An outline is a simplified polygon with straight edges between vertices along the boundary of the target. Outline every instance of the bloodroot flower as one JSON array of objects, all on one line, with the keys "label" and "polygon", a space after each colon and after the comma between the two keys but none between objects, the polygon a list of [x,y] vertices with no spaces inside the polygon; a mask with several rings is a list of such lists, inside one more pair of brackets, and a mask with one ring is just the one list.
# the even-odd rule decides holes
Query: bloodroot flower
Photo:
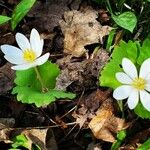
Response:
[{"label": "bloodroot flower", "polygon": [[24,70],[37,66],[44,64],[48,59],[49,55],[49,53],[47,53],[42,56],[41,56],[43,48],[43,43],[44,45],[43,39],[41,39],[39,34],[37,30],[36,29],[32,29],[30,36],[30,42],[23,34],[19,33],[16,34],[16,40],[18,44],[19,48],[9,45],[2,45],[1,48],[2,52],[6,55],[4,56],[6,60],[13,64],[15,64],[15,66],[12,66],[12,69],[17,70]]},{"label": "bloodroot flower", "polygon": [[127,103],[130,109],[134,109],[137,105],[139,101],[140,100],[142,104],[145,108],[146,110],[150,111],[150,73],[150,58],[144,61],[142,65],[141,66],[139,73],[139,77],[137,70],[135,66],[129,59],[125,58],[123,58],[122,63],[123,71],[125,72],[120,72],[116,73],[116,77],[119,82],[123,84],[114,90],[113,95],[114,98],[118,100],[120,100],[128,98],[127,101]]}]

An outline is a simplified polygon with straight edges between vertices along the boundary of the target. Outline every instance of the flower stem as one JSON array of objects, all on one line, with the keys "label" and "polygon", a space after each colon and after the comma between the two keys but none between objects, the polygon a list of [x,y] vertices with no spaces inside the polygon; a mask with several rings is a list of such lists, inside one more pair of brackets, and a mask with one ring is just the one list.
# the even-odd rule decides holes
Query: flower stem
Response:
[{"label": "flower stem", "polygon": [[46,88],[41,77],[40,73],[38,69],[38,67],[34,67],[37,77],[37,78],[39,81],[41,85],[42,92],[44,93],[48,91],[48,88]]},{"label": "flower stem", "polygon": [[122,118],[124,118],[124,111],[123,102],[121,101],[119,101],[118,104],[122,113]]}]

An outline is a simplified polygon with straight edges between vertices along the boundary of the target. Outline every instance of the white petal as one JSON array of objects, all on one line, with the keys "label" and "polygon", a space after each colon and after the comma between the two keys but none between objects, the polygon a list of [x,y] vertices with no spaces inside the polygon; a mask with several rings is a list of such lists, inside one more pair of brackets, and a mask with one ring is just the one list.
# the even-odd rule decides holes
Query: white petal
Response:
[{"label": "white petal", "polygon": [[150,92],[150,83],[149,83],[145,85],[145,89],[149,92]]},{"label": "white petal", "polygon": [[149,111],[150,111],[150,94],[147,92],[143,90],[144,91],[140,91],[140,98],[141,102],[145,108],[146,109]]},{"label": "white petal", "polygon": [[47,53],[45,54],[37,59],[36,59],[35,63],[38,65],[42,65],[43,64],[48,60],[50,53]]},{"label": "white petal", "polygon": [[31,47],[29,41],[26,37],[27,36],[22,35],[24,34],[18,33],[16,35],[16,40],[18,45],[23,51],[27,49],[31,49]]},{"label": "white petal", "polygon": [[117,74],[116,72],[116,77],[119,82],[123,84],[128,84],[132,83],[132,79],[126,74],[123,72],[118,72]]},{"label": "white petal", "polygon": [[35,67],[36,66],[44,64],[48,59],[48,58],[50,54],[48,53],[46,53],[46,54],[40,57],[33,62],[32,63],[28,63],[14,66],[10,67],[14,70],[24,70]]},{"label": "white petal", "polygon": [[145,79],[149,84],[150,82],[150,73],[148,73],[145,78]]},{"label": "white petal", "polygon": [[130,62],[132,61],[127,58],[123,58],[122,62],[122,66],[125,73],[133,79],[136,79],[134,78],[138,77],[137,70],[135,66],[132,62]]},{"label": "white petal", "polygon": [[44,39],[40,39],[40,36],[37,30],[36,29],[32,29],[30,37],[30,42],[32,50],[36,53],[37,57],[39,57],[42,53],[44,41],[42,40]]},{"label": "white petal", "polygon": [[129,96],[133,89],[131,86],[127,85],[123,85],[121,86],[120,86],[114,90],[113,95],[114,98],[118,100],[126,99],[128,96],[129,98]]},{"label": "white petal", "polygon": [[21,64],[25,62],[23,58],[23,53],[19,48],[9,45],[2,45],[1,48],[2,52],[6,55],[4,56],[6,60],[13,64]]},{"label": "white petal", "polygon": [[38,65],[34,62],[32,63],[28,63],[14,66],[10,67],[14,70],[26,70],[33,67],[37,66]]},{"label": "white petal", "polygon": [[134,89],[130,95],[127,101],[128,105],[128,106],[130,109],[134,109],[137,105],[139,101],[139,94],[138,90],[136,90]]},{"label": "white petal", "polygon": [[145,78],[150,72],[150,66],[149,68],[150,64],[150,58],[148,59],[146,59],[142,64],[140,70],[139,77]]}]

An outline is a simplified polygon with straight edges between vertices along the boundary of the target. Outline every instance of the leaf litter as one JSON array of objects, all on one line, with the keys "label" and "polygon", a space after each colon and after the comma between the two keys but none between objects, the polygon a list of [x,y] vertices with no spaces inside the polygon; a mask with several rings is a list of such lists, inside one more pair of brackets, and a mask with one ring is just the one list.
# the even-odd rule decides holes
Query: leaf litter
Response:
[{"label": "leaf litter", "polygon": [[[100,24],[98,16],[99,14],[102,22],[106,22],[110,19],[106,11],[96,10],[88,6],[86,1],[83,9],[81,1],[72,2],[74,1],[57,1],[48,0],[47,3],[40,1],[39,0],[21,24],[18,30],[28,33],[32,27],[36,27],[46,38],[46,51],[49,51],[53,54],[61,53],[62,57],[54,58],[54,59],[61,68],[61,74],[57,79],[56,88],[59,89],[64,90],[68,89],[79,94],[84,93],[81,97],[71,102],[59,101],[45,108],[41,108],[42,114],[39,108],[31,107],[27,105],[17,104],[14,102],[15,98],[10,95],[10,90],[13,86],[14,72],[10,68],[10,64],[5,62],[1,64],[0,71],[0,82],[1,80],[0,92],[4,99],[8,104],[8,106],[1,104],[0,119],[0,140],[6,143],[12,143],[12,137],[19,134],[24,134],[29,139],[30,147],[32,143],[37,144],[43,149],[51,150],[64,149],[69,148],[68,144],[73,143],[72,147],[77,149],[98,150],[104,149],[102,145],[108,145],[101,141],[114,142],[116,139],[116,135],[118,131],[128,128],[128,130],[134,129],[134,124],[132,126],[118,115],[116,111],[115,103],[111,98],[111,89],[98,89],[98,76],[104,66],[109,60],[110,57],[106,50],[102,48],[105,41],[105,38],[113,28],[109,26],[104,26]],[[130,139],[126,140],[124,145],[121,146],[121,149],[133,149],[137,148],[137,145],[141,143],[143,139],[147,139],[149,136],[149,128],[145,130],[142,130],[143,124],[138,124],[141,131],[136,130],[136,134],[130,135]],[[12,45],[16,44],[14,40],[14,33],[11,32],[10,28],[7,24],[0,27],[1,31],[0,40],[1,44],[7,43]],[[100,47],[98,51],[89,59],[82,58],[87,54],[90,55],[92,50],[85,47],[87,46],[98,43]],[[68,122],[75,122],[79,125],[80,133],[68,125]],[[16,4],[16,1],[3,2],[4,5],[9,4],[11,7]],[[79,144],[77,138],[82,136],[83,145]],[[130,121],[135,116],[131,113],[127,119]],[[68,114],[63,119],[59,117],[66,113]],[[58,50],[63,49],[63,55],[61,51],[52,51],[58,48]],[[90,135],[88,142],[83,141],[88,137],[85,137]],[[58,43],[60,44],[60,49],[53,43]],[[5,6],[3,12],[9,13]],[[75,106],[75,111],[68,112]],[[57,27],[59,35],[54,32]],[[36,126],[36,123],[38,127],[27,128],[30,126]],[[50,125],[57,127],[49,129]],[[1,55],[0,61],[4,61]],[[7,99],[12,99],[9,103]],[[5,107],[8,111],[3,111]],[[56,38],[60,40],[56,42]],[[86,134],[83,133],[85,129]],[[77,133],[82,135],[78,136]],[[23,128],[17,128],[21,126]]]},{"label": "leaf litter", "polygon": [[84,46],[89,45],[95,43],[99,43],[103,44],[103,37],[109,34],[109,33],[112,29],[111,27],[107,26],[103,26],[95,19],[98,18],[98,13],[94,10],[89,8],[81,11],[72,10],[74,11],[65,12],[64,15],[64,20],[59,21],[61,29],[64,35],[64,53],[71,54],[71,55],[76,57],[80,57],[86,53],[86,50]]}]

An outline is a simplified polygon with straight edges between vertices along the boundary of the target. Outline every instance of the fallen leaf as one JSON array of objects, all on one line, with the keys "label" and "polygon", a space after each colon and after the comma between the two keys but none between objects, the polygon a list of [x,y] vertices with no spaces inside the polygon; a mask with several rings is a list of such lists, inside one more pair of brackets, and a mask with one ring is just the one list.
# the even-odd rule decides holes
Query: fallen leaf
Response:
[{"label": "fallen leaf", "polygon": [[64,53],[69,54],[73,55],[71,56],[79,57],[85,54],[86,52],[85,46],[88,45],[95,43],[99,43],[99,42],[103,43],[103,37],[107,35],[108,35],[112,28],[108,26],[102,26],[96,19],[98,18],[98,14],[95,10],[91,9],[87,9],[81,12],[76,10],[65,12],[64,15],[64,20],[62,20],[59,22],[61,27],[61,29],[64,35]]},{"label": "fallen leaf", "polygon": [[4,66],[0,67],[0,94],[1,94],[5,93],[13,87],[14,76],[15,76],[14,70],[11,69],[11,67],[10,63],[6,63]]},{"label": "fallen leaf", "polygon": [[119,131],[127,127],[124,119],[121,119],[115,116],[113,110],[114,112],[113,108],[112,99],[111,100],[110,98],[103,102],[103,103],[98,110],[97,109],[96,116],[90,121],[89,126],[90,130],[91,129],[94,135],[97,139],[99,139],[110,142],[114,142],[115,141],[115,137],[114,135]]},{"label": "fallen leaf", "polygon": [[89,113],[88,115],[88,112],[87,107],[86,109],[84,105],[81,105],[83,106],[76,111],[78,112],[74,111],[72,115],[76,120],[77,125],[78,124],[80,128],[82,128],[86,121],[87,121]]},{"label": "fallen leaf", "polygon": [[78,92],[92,88],[90,89],[92,89],[97,87],[96,82],[100,72],[109,59],[108,53],[105,50],[101,49],[95,54],[95,55],[93,59],[87,59],[81,62],[75,61],[69,56],[65,57],[61,59],[57,60],[57,64],[60,66],[61,70],[61,74],[57,77],[56,82],[56,88],[62,90],[66,90],[66,89],[69,85],[73,91],[77,91]]},{"label": "fallen leaf", "polygon": [[28,139],[28,140],[32,141],[30,142],[36,144],[43,150],[47,150],[46,147],[46,140],[47,130],[49,129],[33,129],[29,130],[26,130],[21,133],[22,134],[24,134]]},{"label": "fallen leaf", "polygon": [[[35,19],[32,19],[23,26],[24,30],[28,30],[26,29],[35,27],[35,23],[36,24],[36,28],[38,28],[38,30],[42,32],[45,31],[53,32],[54,28],[58,26],[59,24],[59,20],[61,19],[64,12],[69,10],[68,5],[69,5],[68,0],[46,0],[48,1],[44,2],[37,1],[33,7],[30,11],[27,16]],[[36,13],[39,12],[41,13]]]},{"label": "fallen leaf", "polygon": [[84,98],[80,101],[83,102],[86,107],[90,112],[94,112],[102,105],[104,101],[110,97],[111,91],[110,89],[102,91],[103,90],[98,89],[97,90],[92,92],[90,95],[83,97]]},{"label": "fallen leaf", "polygon": [[0,141],[2,141],[6,143],[10,143],[14,142],[11,140],[16,136],[22,134],[27,138],[30,145],[29,146],[30,148],[33,143],[38,145],[41,149],[42,150],[56,150],[58,149],[57,146],[53,132],[49,127],[45,128],[43,127],[42,129],[34,128],[29,129],[19,128],[5,128],[0,130]]},{"label": "fallen leaf", "polygon": [[98,144],[90,143],[87,148],[86,150],[102,150],[101,146],[98,142]]},{"label": "fallen leaf", "polygon": [[104,91],[102,91],[98,89],[95,91],[94,91],[90,94],[81,98],[79,105],[80,105],[78,109],[77,110],[73,112],[72,116],[76,119],[76,123],[79,124],[80,128],[85,127],[83,128],[87,128],[87,127],[89,123],[88,119],[89,120],[90,120],[95,116],[95,112],[101,105],[109,96],[110,94],[110,90]]},{"label": "fallen leaf", "polygon": [[12,127],[13,127],[15,123],[15,119],[13,118],[0,118],[0,130],[5,128]]}]

